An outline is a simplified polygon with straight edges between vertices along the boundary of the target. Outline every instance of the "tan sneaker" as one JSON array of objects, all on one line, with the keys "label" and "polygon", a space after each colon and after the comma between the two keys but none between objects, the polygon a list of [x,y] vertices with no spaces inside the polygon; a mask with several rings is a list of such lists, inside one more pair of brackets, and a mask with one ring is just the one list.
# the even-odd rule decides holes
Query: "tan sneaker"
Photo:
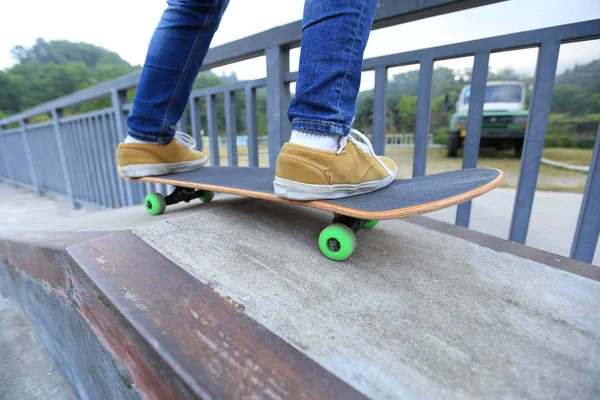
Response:
[{"label": "tan sneaker", "polygon": [[[352,129],[348,137],[340,139],[340,147],[338,151],[328,151],[290,143],[285,143],[277,159],[274,186],[275,194],[280,197],[296,200],[306,200],[331,199],[352,196],[371,192],[382,188],[392,183],[396,176],[397,166],[390,158],[376,155],[369,140],[359,131]],[[357,137],[362,139],[364,143],[358,142]]]},{"label": "tan sneaker", "polygon": [[195,145],[195,140],[190,136],[182,132],[176,132],[175,137],[170,143],[165,145],[155,144],[121,143],[118,146],[116,155],[119,171],[123,176],[131,178],[158,175],[162,175],[170,173],[187,171],[203,167],[206,163],[208,159],[207,154],[192,149]]}]

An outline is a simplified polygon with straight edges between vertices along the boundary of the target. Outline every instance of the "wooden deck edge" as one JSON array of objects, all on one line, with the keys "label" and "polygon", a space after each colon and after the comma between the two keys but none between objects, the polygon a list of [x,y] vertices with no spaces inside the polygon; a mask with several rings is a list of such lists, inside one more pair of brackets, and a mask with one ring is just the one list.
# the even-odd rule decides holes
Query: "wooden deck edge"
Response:
[{"label": "wooden deck edge", "polygon": [[360,393],[245,314],[241,305],[221,296],[170,261],[129,231],[80,234],[74,233],[48,236],[32,234],[0,240],[0,290],[18,300],[32,322],[45,348],[77,396],[81,398],[280,398],[341,399],[364,398]]},{"label": "wooden deck edge", "polygon": [[[121,174],[122,178],[128,181],[135,182],[155,183],[193,189],[198,189],[280,203],[290,204],[298,206],[337,213],[351,217],[365,219],[387,220],[405,218],[430,212],[453,206],[471,200],[499,187],[504,180],[505,176],[502,170],[495,168],[479,168],[497,171],[497,176],[490,181],[472,190],[435,201],[393,210],[383,211],[364,211],[319,200],[302,201],[286,199],[271,193],[261,192],[211,184],[202,184],[186,181],[170,179],[169,175],[134,178],[127,178]],[[219,168],[229,168],[227,167],[215,167]]]}]

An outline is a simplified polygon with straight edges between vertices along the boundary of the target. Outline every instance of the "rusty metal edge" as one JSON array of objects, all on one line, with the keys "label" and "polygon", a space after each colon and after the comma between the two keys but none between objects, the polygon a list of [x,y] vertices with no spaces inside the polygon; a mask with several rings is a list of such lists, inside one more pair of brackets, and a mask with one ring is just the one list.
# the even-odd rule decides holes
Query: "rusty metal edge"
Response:
[{"label": "rusty metal edge", "polygon": [[438,220],[425,216],[406,217],[405,221],[430,229],[464,239],[470,242],[501,252],[507,253],[536,262],[580,276],[591,279],[596,281],[600,281],[600,266],[593,265],[556,254],[514,242]]},{"label": "rusty metal edge", "polygon": [[[70,260],[65,251],[70,245],[81,243],[93,238],[112,233],[105,231],[102,232],[26,233],[0,238],[0,287],[4,294],[14,298],[31,321],[37,335],[58,369],[78,397],[91,398],[140,398],[144,397],[127,376],[127,371],[120,370],[114,362],[113,354],[103,345],[80,312],[79,305],[71,294],[84,282],[90,287],[94,286]],[[89,293],[95,296],[96,292],[90,289]]]},{"label": "rusty metal edge", "polygon": [[0,238],[0,255],[9,266],[9,272],[14,282],[19,274],[44,285],[57,297],[73,305],[91,328],[95,337],[109,353],[116,372],[120,379],[119,390],[133,390],[147,398],[236,398],[249,397],[274,398],[349,399],[366,397],[292,346],[243,313],[243,306],[221,296],[177,266],[129,231],[120,232],[45,234],[25,234],[6,239]]},{"label": "rusty metal edge", "polygon": [[49,289],[66,296],[68,288],[68,278],[63,267],[66,248],[70,246],[113,233],[114,231],[88,231],[84,232],[26,232],[0,236],[0,261],[4,261],[9,267],[9,273],[17,267],[26,272],[27,276],[43,284]]}]

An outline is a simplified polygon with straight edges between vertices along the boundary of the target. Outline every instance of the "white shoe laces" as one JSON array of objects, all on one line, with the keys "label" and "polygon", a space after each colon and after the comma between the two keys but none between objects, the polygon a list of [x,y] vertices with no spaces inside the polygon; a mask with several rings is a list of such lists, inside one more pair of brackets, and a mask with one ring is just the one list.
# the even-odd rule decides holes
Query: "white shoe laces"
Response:
[{"label": "white shoe laces", "polygon": [[[340,147],[336,154],[341,153],[345,147],[348,139],[352,141],[355,145],[365,153],[375,158],[378,162],[388,173],[389,177],[395,177],[395,173],[386,166],[380,158],[376,155],[371,143],[369,139],[363,134],[359,131],[351,127],[349,134],[340,141]],[[356,137],[360,138],[362,142],[356,139]]]},{"label": "white shoe laces", "polygon": [[195,148],[196,144],[196,142],[194,138],[188,134],[185,133],[180,131],[176,131],[175,134],[174,139],[184,146],[188,147],[189,148]]}]

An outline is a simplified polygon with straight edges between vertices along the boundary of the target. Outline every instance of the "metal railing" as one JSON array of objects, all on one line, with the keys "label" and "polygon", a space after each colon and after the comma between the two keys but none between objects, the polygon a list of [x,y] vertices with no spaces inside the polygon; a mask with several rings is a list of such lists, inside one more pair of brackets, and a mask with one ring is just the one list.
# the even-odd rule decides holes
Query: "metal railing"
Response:
[{"label": "metal railing", "polygon": [[[140,204],[147,192],[156,190],[166,194],[165,186],[126,182],[117,175],[114,153],[117,145],[126,136],[126,116],[131,107],[127,100],[127,91],[136,87],[140,71],[46,103],[0,121],[0,179],[41,193],[49,191],[67,196],[74,208],[83,203],[109,208]],[[436,61],[474,55],[471,88],[471,95],[462,168],[477,167],[485,90],[490,53],[525,48],[539,48],[529,117],[509,237],[514,242],[525,243],[539,171],[560,47],[562,43],[600,38],[600,19],[389,55],[363,60],[363,71],[375,71],[372,138],[377,154],[384,154],[387,141],[385,134],[387,77],[389,68],[414,64],[419,64],[419,85],[414,146],[413,177],[425,175],[429,137],[433,66]],[[196,139],[199,147],[204,144],[199,132],[207,131],[212,165],[220,165],[219,147],[226,141],[228,166],[238,166],[238,143],[236,122],[235,95],[241,91],[245,98],[248,166],[259,166],[259,146],[266,140],[257,133],[257,89],[266,88],[268,165],[272,166],[283,143],[289,139],[290,127],[286,112],[290,99],[290,83],[297,80],[297,72],[289,71],[289,50],[300,45],[301,20],[209,50],[201,70],[205,70],[265,55],[267,74],[265,78],[195,90],[191,94],[188,106],[190,118],[179,122],[179,129],[189,131]],[[596,144],[570,256],[591,263],[600,230],[600,180],[599,139]],[[497,1],[421,0],[418,5],[381,0],[373,25],[374,29],[493,3]],[[112,107],[64,118],[60,113],[65,108],[107,96],[111,98]],[[226,134],[224,139],[217,134],[217,95],[224,97]],[[471,201],[457,206],[456,225],[469,227]],[[50,122],[27,124],[29,118],[48,113],[53,118]],[[207,105],[205,127],[200,117],[200,99]]]}]

